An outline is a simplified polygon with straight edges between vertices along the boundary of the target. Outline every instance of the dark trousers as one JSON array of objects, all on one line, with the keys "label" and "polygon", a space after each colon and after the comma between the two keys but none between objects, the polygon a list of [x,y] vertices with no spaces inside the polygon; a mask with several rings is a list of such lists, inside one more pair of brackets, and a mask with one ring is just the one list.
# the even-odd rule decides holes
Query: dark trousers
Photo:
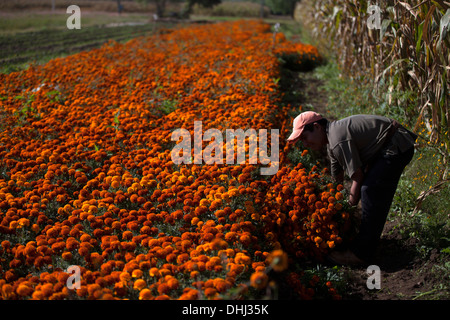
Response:
[{"label": "dark trousers", "polygon": [[397,187],[400,177],[405,167],[411,160],[414,154],[414,147],[405,152],[394,156],[381,154],[373,162],[366,173],[361,188],[361,200],[362,212],[359,233],[354,242],[352,250],[359,257],[366,260],[371,258],[375,250],[383,230]]}]

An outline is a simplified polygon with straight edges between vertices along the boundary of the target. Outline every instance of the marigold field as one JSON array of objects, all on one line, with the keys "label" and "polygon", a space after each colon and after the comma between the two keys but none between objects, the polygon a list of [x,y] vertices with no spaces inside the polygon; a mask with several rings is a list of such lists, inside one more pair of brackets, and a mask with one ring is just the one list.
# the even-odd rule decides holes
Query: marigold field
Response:
[{"label": "marigold field", "polygon": [[[295,147],[284,144],[293,120],[288,114],[291,107],[283,103],[278,81],[282,62],[311,65],[321,59],[315,47],[288,41],[281,33],[273,34],[270,25],[257,21],[238,21],[166,30],[122,44],[111,42],[101,48],[53,60],[44,65],[31,67],[23,71],[0,75],[0,290],[2,299],[244,299],[264,296],[273,284],[272,275],[281,275],[296,297],[303,299],[322,297],[339,299],[340,295],[332,281],[302,271],[301,266],[305,261],[322,261],[326,253],[342,241],[343,228],[349,227],[349,212],[343,200],[343,186],[329,183],[327,171],[309,162],[307,151],[299,150],[301,162],[293,164],[286,155]],[[177,142],[170,139],[174,129],[185,128],[193,134],[194,121],[202,121],[203,129],[280,129],[279,172],[270,176],[260,175],[261,163],[229,164],[173,164],[171,151]],[[79,266],[82,280],[74,287],[67,286],[71,276],[69,266]]]}]

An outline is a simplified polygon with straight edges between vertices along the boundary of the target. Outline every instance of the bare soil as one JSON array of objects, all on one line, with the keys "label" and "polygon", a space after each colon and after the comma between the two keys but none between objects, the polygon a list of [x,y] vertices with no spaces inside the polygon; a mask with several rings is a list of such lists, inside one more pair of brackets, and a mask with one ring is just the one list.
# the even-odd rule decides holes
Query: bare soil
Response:
[{"label": "bare soil", "polygon": [[434,276],[432,271],[434,263],[438,262],[439,256],[436,251],[431,253],[430,257],[426,260],[417,254],[415,239],[403,240],[398,231],[395,231],[396,221],[386,223],[383,236],[380,240],[378,251],[372,263],[380,267],[381,275],[381,289],[376,289],[368,290],[367,285],[368,272],[366,268],[352,268],[346,267],[348,279],[348,291],[346,295],[346,299],[379,300],[412,300],[418,298],[426,299],[427,294],[434,293],[441,280]]}]

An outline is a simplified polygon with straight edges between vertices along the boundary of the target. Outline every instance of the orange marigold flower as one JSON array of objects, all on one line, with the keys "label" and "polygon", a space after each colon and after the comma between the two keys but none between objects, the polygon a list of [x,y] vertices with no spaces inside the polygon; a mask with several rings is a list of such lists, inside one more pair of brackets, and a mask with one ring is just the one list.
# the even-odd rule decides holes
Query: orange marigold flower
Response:
[{"label": "orange marigold flower", "polygon": [[145,288],[141,290],[139,294],[139,300],[151,300],[152,296],[152,294],[150,290],[146,288]]},{"label": "orange marigold flower", "polygon": [[149,275],[152,277],[157,277],[161,276],[161,274],[158,268],[154,267],[149,270]]},{"label": "orange marigold flower", "polygon": [[29,286],[25,284],[20,284],[16,290],[17,294],[23,297],[28,296],[30,296],[34,290]]},{"label": "orange marigold flower", "polygon": [[268,277],[266,273],[257,271],[259,272],[257,272],[253,273],[250,278],[250,285],[255,288],[258,289],[262,289],[266,287],[268,282]]},{"label": "orange marigold flower", "polygon": [[45,297],[49,297],[53,292],[53,284],[51,283],[46,283],[41,286],[41,291]]},{"label": "orange marigold flower", "polygon": [[133,287],[136,290],[142,290],[146,285],[146,284],[145,280],[142,279],[138,279],[134,282]]},{"label": "orange marigold flower", "polygon": [[130,275],[134,278],[139,278],[143,276],[143,271],[139,269],[136,269],[132,271],[132,275]]},{"label": "orange marigold flower", "polygon": [[127,282],[131,280],[131,277],[129,273],[127,272],[122,272],[120,275],[120,280],[124,282]]},{"label": "orange marigold flower", "polygon": [[31,296],[32,300],[44,300],[46,297],[42,291],[34,291]]},{"label": "orange marigold flower", "polygon": [[170,291],[170,287],[166,283],[162,283],[158,285],[157,290],[160,295],[164,295],[168,293]]},{"label": "orange marigold flower", "polygon": [[167,280],[167,284],[171,290],[175,290],[178,289],[179,285],[179,281],[178,280],[174,278],[169,278],[171,279]]},{"label": "orange marigold flower", "polygon": [[288,257],[286,253],[284,251],[280,250],[275,250],[270,253],[270,254],[268,258],[267,258],[270,265],[273,269],[275,271],[279,272],[283,271],[287,269],[288,263]]},{"label": "orange marigold flower", "polygon": [[12,285],[11,285],[7,283],[1,286],[1,290],[0,290],[2,298],[6,300],[11,296],[14,290]]},{"label": "orange marigold flower", "polygon": [[63,260],[68,261],[70,261],[71,260],[73,256],[71,252],[64,252],[62,255]]},{"label": "orange marigold flower", "polygon": [[239,241],[245,246],[249,245],[250,244],[252,240],[251,236],[247,234],[242,234],[244,235],[240,236]]},{"label": "orange marigold flower", "polygon": [[218,292],[217,291],[215,288],[207,287],[209,288],[206,288],[204,292],[206,297],[211,298],[217,295]]}]

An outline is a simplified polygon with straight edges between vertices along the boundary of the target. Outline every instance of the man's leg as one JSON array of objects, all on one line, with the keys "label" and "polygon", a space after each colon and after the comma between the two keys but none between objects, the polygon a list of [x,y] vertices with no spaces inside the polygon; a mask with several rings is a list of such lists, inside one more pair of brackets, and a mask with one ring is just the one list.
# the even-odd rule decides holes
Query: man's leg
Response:
[{"label": "man's leg", "polygon": [[361,190],[361,199],[362,213],[360,229],[352,251],[360,258],[366,260],[372,256],[382,233],[397,187],[400,177],[405,167],[411,160],[415,151],[412,147],[410,150],[402,154],[394,156],[380,156],[374,163],[366,175],[363,182]]}]

